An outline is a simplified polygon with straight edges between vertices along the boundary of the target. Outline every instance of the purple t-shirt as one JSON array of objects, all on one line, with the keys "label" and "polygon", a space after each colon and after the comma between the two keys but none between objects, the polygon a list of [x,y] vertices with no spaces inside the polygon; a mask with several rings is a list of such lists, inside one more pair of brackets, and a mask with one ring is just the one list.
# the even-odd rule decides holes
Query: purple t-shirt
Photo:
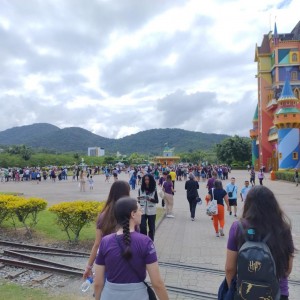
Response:
[{"label": "purple t-shirt", "polygon": [[115,233],[105,236],[101,241],[98,253],[96,260],[96,264],[101,265],[105,265],[105,271],[109,282],[122,284],[127,283],[135,283],[142,282],[146,277],[146,265],[151,264],[158,261],[157,260],[156,250],[152,240],[148,236],[135,232],[130,233],[131,239],[131,245],[132,257],[130,261],[131,266],[136,270],[137,274],[132,270],[129,264],[121,255],[121,250],[117,241],[116,236],[124,250],[125,246],[123,240],[123,235],[116,235]]},{"label": "purple t-shirt", "polygon": [[[238,233],[237,231],[240,230],[238,223],[240,221],[235,221],[232,225],[230,229],[229,234],[227,246],[227,249],[233,251],[237,252],[239,251],[237,243],[236,237]],[[288,279],[289,278],[285,277],[280,279],[280,287],[281,295],[285,296],[289,296]]]},{"label": "purple t-shirt", "polygon": [[210,178],[209,177],[207,184],[208,191],[212,189],[213,187],[214,189],[214,183],[216,178],[214,177]]},{"label": "purple t-shirt", "polygon": [[170,194],[172,194],[173,183],[170,181],[166,181],[163,183],[163,187],[165,191],[165,193]]}]

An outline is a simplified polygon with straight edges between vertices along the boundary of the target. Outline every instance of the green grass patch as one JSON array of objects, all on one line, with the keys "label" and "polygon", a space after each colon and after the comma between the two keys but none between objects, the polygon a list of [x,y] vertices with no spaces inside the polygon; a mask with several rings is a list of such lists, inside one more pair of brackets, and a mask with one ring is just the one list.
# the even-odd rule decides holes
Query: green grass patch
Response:
[{"label": "green grass patch", "polygon": [[43,290],[39,289],[20,286],[16,284],[12,283],[8,283],[4,281],[0,281],[0,291],[1,299],[18,300],[22,299],[23,300],[55,300],[53,299],[60,300],[76,299],[69,295],[53,296],[52,296],[47,292]]},{"label": "green grass patch", "polygon": [[[60,228],[56,223],[56,218],[55,214],[46,210],[38,213],[38,222],[34,230],[37,234],[41,236],[51,240],[62,241],[68,241],[66,233],[60,229]],[[94,223],[90,223],[90,225],[86,226],[81,230],[79,238],[80,241],[87,240],[91,241],[95,239],[96,225],[96,219]],[[157,211],[156,224],[163,217],[164,213],[164,209],[159,207],[158,206]],[[7,220],[2,223],[2,227],[9,229],[12,229],[13,227],[11,220]],[[16,219],[15,219],[16,223],[16,228],[20,228],[24,226]]]},{"label": "green grass patch", "polygon": [[19,196],[23,195],[23,193],[15,192],[0,192],[0,195],[8,195]]},{"label": "green grass patch", "polygon": [[[48,239],[62,241],[67,241],[68,239],[66,233],[60,229],[60,228],[56,223],[56,218],[55,214],[46,210],[38,213],[38,222],[34,230],[38,234],[43,236]],[[92,223],[88,226],[84,227],[80,233],[80,240],[93,240],[95,237],[95,224]],[[2,225],[5,228],[13,228],[13,224],[12,224],[11,220],[5,220]],[[21,223],[15,219],[17,228],[23,227]]]}]

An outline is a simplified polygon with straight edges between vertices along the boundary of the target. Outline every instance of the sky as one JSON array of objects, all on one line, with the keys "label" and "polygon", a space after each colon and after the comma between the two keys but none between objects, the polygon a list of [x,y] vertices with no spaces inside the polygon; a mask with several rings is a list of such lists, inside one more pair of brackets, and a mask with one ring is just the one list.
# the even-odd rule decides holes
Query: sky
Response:
[{"label": "sky", "polygon": [[0,131],[17,126],[29,125],[35,123],[50,123],[61,128],[77,126],[104,137],[117,138],[154,128],[177,128],[208,133],[220,133],[232,135],[248,136],[257,101],[257,83],[255,77],[257,68],[254,58],[256,42],[260,46],[264,34],[272,30],[276,18],[278,33],[289,33],[299,21],[300,0],[292,0],[120,0],[0,0],[0,94],[1,114]]}]

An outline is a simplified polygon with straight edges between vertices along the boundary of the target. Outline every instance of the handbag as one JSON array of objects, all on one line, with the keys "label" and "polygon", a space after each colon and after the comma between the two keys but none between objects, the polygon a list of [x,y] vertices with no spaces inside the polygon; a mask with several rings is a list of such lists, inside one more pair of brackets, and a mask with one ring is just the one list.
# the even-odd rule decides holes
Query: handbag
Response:
[{"label": "handbag", "polygon": [[228,197],[231,198],[232,198],[234,190],[235,190],[235,185],[233,189],[233,190],[228,192]]},{"label": "handbag", "polygon": [[218,207],[217,200],[214,199],[214,195],[213,190],[215,189],[212,189],[212,199],[207,208],[206,213],[209,216],[217,215],[218,213]]},{"label": "handbag", "polygon": [[163,189],[164,183],[163,183],[161,188],[158,193],[159,197],[160,196],[163,200],[165,196],[165,193]]},{"label": "handbag", "polygon": [[[149,298],[149,300],[157,300],[156,294],[155,293],[151,287],[144,281],[143,282],[146,287]],[[115,233],[115,237],[118,245],[121,251],[121,253],[123,253],[123,249],[121,245],[119,240],[118,239],[116,234]],[[132,265],[131,265],[129,261],[126,260],[126,261],[130,267],[134,272],[137,276],[138,278],[139,276],[139,275]]]},{"label": "handbag", "polygon": [[198,196],[196,199],[196,201],[198,205],[202,205],[202,199]]}]

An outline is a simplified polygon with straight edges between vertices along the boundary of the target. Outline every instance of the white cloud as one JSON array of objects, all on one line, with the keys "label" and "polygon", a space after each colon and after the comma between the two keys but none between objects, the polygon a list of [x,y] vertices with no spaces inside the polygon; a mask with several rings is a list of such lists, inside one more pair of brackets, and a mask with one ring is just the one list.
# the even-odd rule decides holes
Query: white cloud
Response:
[{"label": "white cloud", "polygon": [[117,138],[146,129],[172,126],[190,130],[232,134],[248,135],[257,98],[256,66],[253,60],[255,44],[261,42],[263,35],[272,30],[275,16],[279,32],[290,32],[300,19],[295,12],[300,10],[299,0],[211,0],[206,2],[195,0],[152,1],[124,0],[120,2],[99,0],[65,0],[25,1],[12,0],[2,2],[0,14],[0,37],[1,41],[0,56],[0,102],[5,104],[0,130],[36,122],[48,122],[61,127],[70,126],[80,126],[102,136]]}]

